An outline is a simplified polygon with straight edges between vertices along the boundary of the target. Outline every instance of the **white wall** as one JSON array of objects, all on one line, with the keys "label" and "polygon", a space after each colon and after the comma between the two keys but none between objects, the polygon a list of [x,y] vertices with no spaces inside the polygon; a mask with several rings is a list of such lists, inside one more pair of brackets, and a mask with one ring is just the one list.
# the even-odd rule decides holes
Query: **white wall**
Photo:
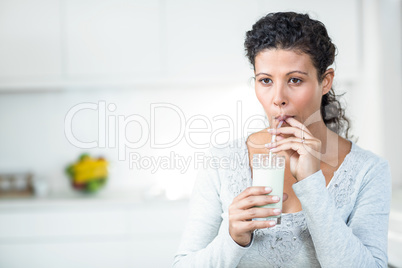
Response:
[{"label": "white wall", "polygon": [[402,170],[401,161],[402,141],[400,138],[402,131],[402,121],[400,118],[402,115],[402,83],[401,79],[395,79],[395,77],[401,77],[402,71],[402,1],[396,1],[391,0],[382,2],[381,3],[380,11],[381,21],[380,27],[381,31],[380,40],[382,40],[381,45],[381,49],[383,52],[383,56],[381,64],[381,83],[382,109],[384,109],[384,115],[382,119],[383,123],[382,129],[383,129],[382,137],[384,149],[384,155],[390,162],[394,185],[402,188]]}]

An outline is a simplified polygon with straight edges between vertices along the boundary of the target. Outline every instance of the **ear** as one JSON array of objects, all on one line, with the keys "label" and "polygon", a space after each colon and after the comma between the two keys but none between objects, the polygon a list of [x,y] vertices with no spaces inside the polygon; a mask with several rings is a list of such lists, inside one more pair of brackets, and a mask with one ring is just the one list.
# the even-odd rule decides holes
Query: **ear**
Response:
[{"label": "ear", "polygon": [[324,95],[328,93],[332,87],[334,76],[335,75],[334,70],[333,68],[329,68],[323,75],[323,79],[321,85],[322,83],[322,95]]}]

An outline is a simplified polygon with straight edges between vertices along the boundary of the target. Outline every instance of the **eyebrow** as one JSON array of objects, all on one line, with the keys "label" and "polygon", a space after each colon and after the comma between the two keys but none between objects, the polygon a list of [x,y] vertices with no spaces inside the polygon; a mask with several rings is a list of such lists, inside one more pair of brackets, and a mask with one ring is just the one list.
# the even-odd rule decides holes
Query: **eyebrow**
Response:
[{"label": "eyebrow", "polygon": [[[298,73],[308,76],[308,73],[302,71],[296,70],[294,71],[289,72],[285,75],[289,75],[293,73]],[[262,75],[273,76],[271,75],[270,74],[261,72],[261,73],[256,74],[256,77],[260,75]]]}]

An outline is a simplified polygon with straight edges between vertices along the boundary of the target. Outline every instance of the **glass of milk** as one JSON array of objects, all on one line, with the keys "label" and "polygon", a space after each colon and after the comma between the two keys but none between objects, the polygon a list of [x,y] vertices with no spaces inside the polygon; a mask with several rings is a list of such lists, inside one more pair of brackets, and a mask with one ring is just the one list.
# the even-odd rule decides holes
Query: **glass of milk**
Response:
[{"label": "glass of milk", "polygon": [[[277,208],[282,209],[283,190],[284,184],[285,157],[275,154],[254,154],[252,163],[253,169],[253,186],[259,186],[272,187],[272,192],[268,195],[274,195],[279,197],[280,201],[276,203],[268,204],[260,207],[269,208]],[[281,215],[277,215],[264,218],[258,218],[253,220],[274,220],[277,224],[281,224]]]}]

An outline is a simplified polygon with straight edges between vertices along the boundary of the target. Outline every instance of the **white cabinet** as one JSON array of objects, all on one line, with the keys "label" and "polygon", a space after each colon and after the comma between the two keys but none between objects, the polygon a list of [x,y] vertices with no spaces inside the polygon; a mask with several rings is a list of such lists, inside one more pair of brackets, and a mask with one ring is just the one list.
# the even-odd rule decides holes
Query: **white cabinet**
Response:
[{"label": "white cabinet", "polygon": [[[292,10],[308,12],[325,23],[339,50],[338,65],[341,79],[355,79],[360,66],[360,56],[358,48],[361,37],[359,33],[360,22],[359,18],[358,1],[343,0],[330,8],[323,1],[313,0],[302,3],[296,0],[276,1],[257,0],[245,1],[240,0],[200,1],[172,0],[40,0],[36,1],[20,0],[2,0],[0,6],[0,90],[20,89],[95,88],[134,87],[199,86],[232,86],[246,83],[253,74],[252,69],[245,56],[244,45],[245,34],[259,18],[269,12]],[[342,19],[332,15],[336,13],[342,14]]]},{"label": "white cabinet", "polygon": [[35,1],[25,0],[1,0],[0,6],[0,85],[10,80],[35,78],[46,79],[53,79],[58,78],[61,74],[61,41],[60,18],[60,5],[59,1],[49,0],[39,0]]},{"label": "white cabinet", "polygon": [[210,81],[236,84],[236,82],[247,81],[248,77],[252,76],[252,69],[244,55],[244,42],[245,32],[250,29],[252,25],[260,15],[259,6],[260,1],[243,1],[239,0],[231,1],[227,0],[215,1],[211,0],[199,1],[173,0],[166,2],[166,34],[167,44],[165,50],[167,60],[169,76],[194,86],[199,82],[206,82]]},{"label": "white cabinet", "polygon": [[65,31],[64,36],[66,68],[66,74],[68,78],[76,78],[100,76],[135,76],[139,77],[160,72],[161,47],[160,42],[160,9],[158,0],[138,0],[134,1],[122,0],[70,0],[64,2],[63,17]]},{"label": "white cabinet", "polygon": [[100,1],[92,0],[41,0],[37,1],[19,0],[5,0],[0,2],[0,90],[11,90],[52,89],[81,87],[134,85],[150,83],[160,76],[161,70],[161,18],[160,1],[156,0],[104,0]]},{"label": "white cabinet", "polygon": [[31,212],[23,211],[2,212],[0,215],[0,239],[17,238],[23,238],[40,239],[64,236],[73,236],[120,235],[126,234],[128,229],[128,224],[126,220],[126,210],[120,207],[98,208],[85,208],[84,204],[84,208],[76,207],[65,207],[59,210],[53,208],[41,209],[33,208]]},{"label": "white cabinet", "polygon": [[35,243],[31,242],[15,242],[7,244],[0,243],[0,266],[6,268],[55,268],[53,267],[62,268],[80,267],[85,268],[101,268],[118,267],[127,268],[140,266],[132,266],[128,261],[128,242],[116,240],[116,241],[111,240],[107,241],[94,241],[89,238],[84,240],[77,240],[68,242],[52,241],[39,242]]},{"label": "white cabinet", "polygon": [[0,206],[0,267],[9,268],[29,267],[36,268],[67,268],[74,267],[78,268],[141,267],[171,267],[174,256],[178,248],[187,215],[187,201],[177,201],[157,200],[145,202],[132,199],[95,197],[81,199],[53,200],[1,201]]}]

